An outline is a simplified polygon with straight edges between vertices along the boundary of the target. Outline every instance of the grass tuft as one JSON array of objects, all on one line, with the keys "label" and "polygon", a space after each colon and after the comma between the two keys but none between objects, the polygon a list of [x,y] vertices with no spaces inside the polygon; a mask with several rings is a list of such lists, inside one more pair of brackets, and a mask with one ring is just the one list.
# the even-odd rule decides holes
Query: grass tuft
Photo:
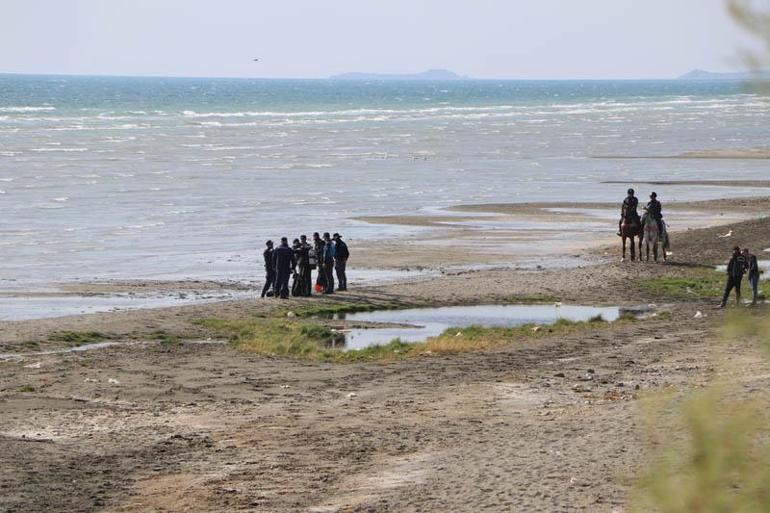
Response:
[{"label": "grass tuft", "polygon": [[92,343],[96,343],[112,339],[114,336],[95,331],[87,331],[83,332],[75,331],[60,331],[52,333],[48,337],[48,341],[53,342],[64,343],[70,346],[74,347]]}]

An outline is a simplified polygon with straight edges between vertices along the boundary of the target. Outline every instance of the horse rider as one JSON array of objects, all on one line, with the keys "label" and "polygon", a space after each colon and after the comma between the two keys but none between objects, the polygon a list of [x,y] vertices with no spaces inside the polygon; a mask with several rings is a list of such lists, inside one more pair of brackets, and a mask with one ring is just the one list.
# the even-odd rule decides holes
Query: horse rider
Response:
[{"label": "horse rider", "polygon": [[659,233],[662,234],[663,232],[662,209],[662,205],[657,199],[657,193],[653,191],[650,195],[650,200],[647,204],[646,209],[649,215],[656,221],[658,228]]},{"label": "horse rider", "polygon": [[637,210],[638,206],[638,198],[636,198],[634,189],[630,188],[627,192],[627,196],[622,203],[621,212],[621,218],[619,222],[619,227],[617,235],[621,237],[621,228],[624,220],[635,221],[639,224],[640,220],[639,215]]}]

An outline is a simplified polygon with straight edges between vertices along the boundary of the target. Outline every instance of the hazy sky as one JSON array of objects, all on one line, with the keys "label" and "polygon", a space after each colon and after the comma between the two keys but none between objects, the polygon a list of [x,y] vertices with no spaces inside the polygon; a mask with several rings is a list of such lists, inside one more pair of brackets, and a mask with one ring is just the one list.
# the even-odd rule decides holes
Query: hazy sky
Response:
[{"label": "hazy sky", "polygon": [[277,77],[321,77],[348,71],[415,72],[430,68],[445,68],[477,78],[669,78],[698,67],[714,71],[740,69],[737,50],[747,42],[727,15],[721,0],[222,0],[0,0],[2,16],[0,35],[0,72],[154,75]]}]

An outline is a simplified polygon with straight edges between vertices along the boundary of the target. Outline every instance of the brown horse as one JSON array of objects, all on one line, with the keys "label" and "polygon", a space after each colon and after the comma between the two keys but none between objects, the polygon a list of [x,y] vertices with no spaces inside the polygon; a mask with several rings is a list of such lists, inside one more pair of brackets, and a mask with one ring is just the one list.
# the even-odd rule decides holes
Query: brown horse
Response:
[{"label": "brown horse", "polygon": [[640,220],[637,218],[624,218],[620,228],[623,249],[621,262],[626,261],[626,253],[627,239],[630,239],[630,253],[632,262],[636,259],[636,250],[635,237],[639,237],[639,255],[641,260],[643,232]]}]

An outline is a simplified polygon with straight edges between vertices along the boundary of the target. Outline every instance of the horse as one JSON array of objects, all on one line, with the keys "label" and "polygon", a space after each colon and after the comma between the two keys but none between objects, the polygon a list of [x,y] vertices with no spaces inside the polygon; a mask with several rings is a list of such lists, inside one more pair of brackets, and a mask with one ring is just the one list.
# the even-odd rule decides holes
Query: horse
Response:
[{"label": "horse", "polygon": [[[652,245],[654,261],[658,262],[658,246],[661,244],[663,260],[667,261],[667,251],[670,247],[668,236],[664,221],[660,221],[664,231],[660,232],[658,225],[654,218],[647,213],[642,216],[642,222],[643,240],[645,241],[646,257],[646,261],[649,262],[650,254],[650,248]],[[641,242],[640,245],[640,260],[642,259],[641,250]]]},{"label": "horse", "polygon": [[630,239],[630,253],[632,262],[636,259],[636,250],[635,237],[639,237],[639,257],[641,261],[641,257],[643,231],[638,217],[634,218],[624,217],[620,229],[622,240],[622,257],[621,262],[626,261],[626,253],[627,239]]}]

